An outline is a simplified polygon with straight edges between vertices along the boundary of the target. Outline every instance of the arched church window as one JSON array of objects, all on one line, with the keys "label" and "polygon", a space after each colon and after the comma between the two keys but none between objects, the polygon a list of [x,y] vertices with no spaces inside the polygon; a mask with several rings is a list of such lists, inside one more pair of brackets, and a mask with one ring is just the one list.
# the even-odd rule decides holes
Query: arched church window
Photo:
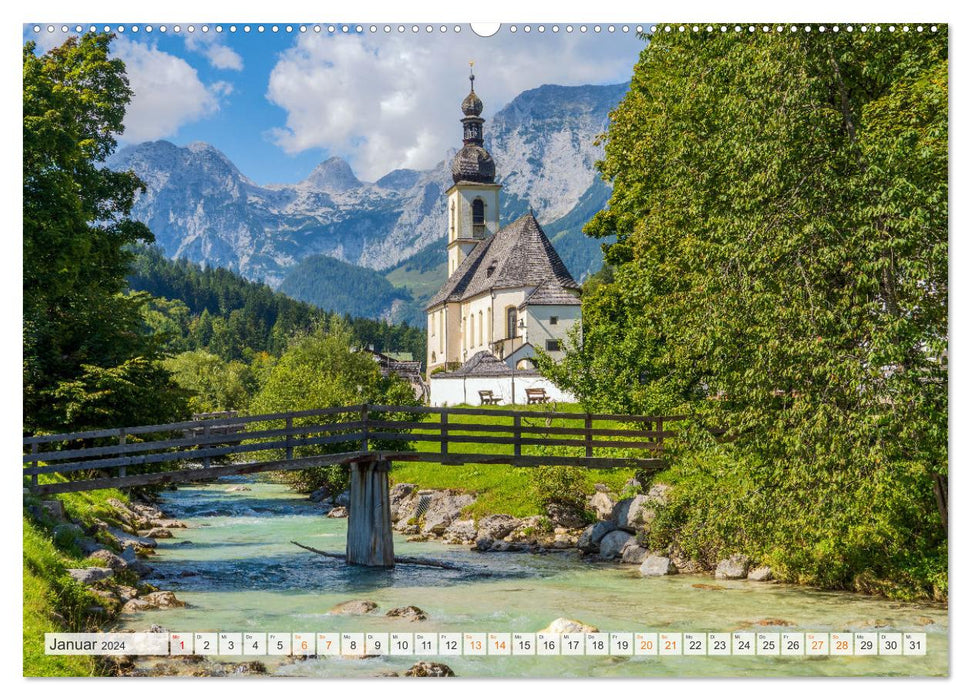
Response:
[{"label": "arched church window", "polygon": [[517,310],[514,306],[507,309],[507,327],[506,338],[515,338],[517,335],[517,322],[518,324]]},{"label": "arched church window", "polygon": [[479,237],[483,236],[485,232],[484,215],[485,204],[482,199],[477,198],[472,203],[472,212],[473,234],[474,236]]}]

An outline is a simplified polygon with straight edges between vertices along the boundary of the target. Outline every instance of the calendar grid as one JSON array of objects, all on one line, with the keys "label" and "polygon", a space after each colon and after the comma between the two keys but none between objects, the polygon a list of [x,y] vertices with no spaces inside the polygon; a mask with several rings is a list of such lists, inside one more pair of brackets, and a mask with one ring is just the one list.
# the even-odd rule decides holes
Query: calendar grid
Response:
[{"label": "calendar grid", "polygon": [[108,655],[189,655],[243,657],[270,656],[595,656],[733,656],[756,657],[831,656],[922,656],[927,654],[927,633],[887,631],[875,632],[593,632],[560,634],[544,632],[185,632],[159,633],[45,633],[45,650],[48,655],[75,654]]}]

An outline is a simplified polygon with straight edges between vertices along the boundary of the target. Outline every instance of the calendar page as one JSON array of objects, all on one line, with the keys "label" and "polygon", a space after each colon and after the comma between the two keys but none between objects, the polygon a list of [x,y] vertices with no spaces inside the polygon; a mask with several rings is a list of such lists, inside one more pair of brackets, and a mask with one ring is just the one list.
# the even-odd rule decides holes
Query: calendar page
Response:
[{"label": "calendar page", "polygon": [[190,22],[105,22],[77,7],[70,21],[23,24],[23,675],[28,677],[575,678],[947,677],[950,667],[948,559],[948,24],[941,22],[651,22],[647,6],[622,22],[354,22],[354,7],[323,8],[342,21]]}]

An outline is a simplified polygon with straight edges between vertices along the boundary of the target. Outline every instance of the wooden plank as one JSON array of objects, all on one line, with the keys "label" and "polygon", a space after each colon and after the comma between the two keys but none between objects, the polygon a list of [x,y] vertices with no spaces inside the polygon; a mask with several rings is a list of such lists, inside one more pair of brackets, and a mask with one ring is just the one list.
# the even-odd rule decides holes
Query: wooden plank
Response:
[{"label": "wooden plank", "polygon": [[[324,433],[332,433],[338,430],[359,430],[363,424],[358,421],[347,423],[330,423],[302,426],[237,433],[228,438],[224,435],[196,436],[151,442],[133,443],[39,453],[37,459],[41,461],[60,461],[77,457],[91,457],[124,454],[134,454],[175,447],[200,447],[267,438]],[[24,455],[24,462],[33,461],[32,457]]]},{"label": "wooden plank", "polygon": [[[185,421],[173,423],[131,427],[123,428],[129,436],[149,433],[178,432],[185,429],[201,428],[205,425],[215,426],[278,420],[284,419],[288,417],[297,418],[321,415],[346,414],[359,412],[362,405],[343,407],[333,407],[267,414],[260,414],[221,419]],[[118,427],[98,430],[24,437],[22,442],[25,446],[36,442],[40,444],[56,442],[63,442],[89,438],[114,437],[118,432]]]},{"label": "wooden plank", "polygon": [[293,460],[283,460],[214,466],[208,469],[203,468],[183,469],[148,474],[132,475],[124,478],[110,477],[62,482],[38,486],[40,494],[50,494],[113,488],[121,488],[166,483],[182,483],[201,480],[210,480],[223,476],[257,473],[269,471],[296,470],[335,464],[342,464],[361,456],[356,452],[297,458]]},{"label": "wooden plank", "polygon": [[[504,409],[492,410],[472,407],[468,408],[458,408],[448,407],[449,412],[456,415],[504,416],[509,417],[517,415],[525,417],[548,418],[546,417],[574,420],[584,420],[584,414],[580,413],[521,411]],[[604,420],[634,422],[654,422],[659,416],[616,414],[591,414],[593,420]],[[372,405],[371,409],[376,412],[403,412],[426,413],[438,413],[443,409],[439,407],[416,407]],[[687,416],[666,416],[665,419],[674,421],[687,419]]]},{"label": "wooden plank", "polygon": [[[267,450],[286,449],[286,440],[269,443],[258,443],[225,447],[150,454],[99,460],[94,460],[23,469],[23,474],[64,473],[90,469],[105,469],[124,465],[131,466],[150,464],[158,464],[179,461],[187,461],[209,457],[225,456]],[[292,446],[312,446],[328,444],[352,443],[360,440],[361,434],[328,436],[315,438],[292,439]]]},{"label": "wooden plank", "polygon": [[451,453],[445,457],[436,452],[383,452],[371,453],[378,458],[396,461],[412,461],[435,462],[450,465],[479,464],[488,465],[504,465],[528,467],[552,465],[574,466],[586,468],[606,469],[619,468],[641,468],[653,472],[667,468],[666,460],[658,458],[647,458],[575,457],[527,455],[523,456],[467,453]]}]

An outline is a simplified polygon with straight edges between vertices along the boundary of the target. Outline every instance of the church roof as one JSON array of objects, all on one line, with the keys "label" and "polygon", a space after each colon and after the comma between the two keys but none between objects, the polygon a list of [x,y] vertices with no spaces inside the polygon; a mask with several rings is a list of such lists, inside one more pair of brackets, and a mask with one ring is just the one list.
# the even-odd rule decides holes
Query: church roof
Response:
[{"label": "church roof", "polygon": [[580,305],[581,302],[578,295],[569,289],[564,287],[554,278],[550,278],[543,283],[527,296],[523,303],[519,308],[521,309],[530,305]]},{"label": "church roof", "polygon": [[579,285],[574,280],[532,213],[523,216],[477,244],[427,305],[427,311],[443,303],[469,299],[489,290],[525,287],[538,287],[545,285],[568,289],[579,289]]},{"label": "church roof", "polygon": [[483,350],[476,353],[458,369],[447,373],[443,373],[443,376],[508,376],[533,375],[538,374],[533,370],[515,370],[487,350]]}]

